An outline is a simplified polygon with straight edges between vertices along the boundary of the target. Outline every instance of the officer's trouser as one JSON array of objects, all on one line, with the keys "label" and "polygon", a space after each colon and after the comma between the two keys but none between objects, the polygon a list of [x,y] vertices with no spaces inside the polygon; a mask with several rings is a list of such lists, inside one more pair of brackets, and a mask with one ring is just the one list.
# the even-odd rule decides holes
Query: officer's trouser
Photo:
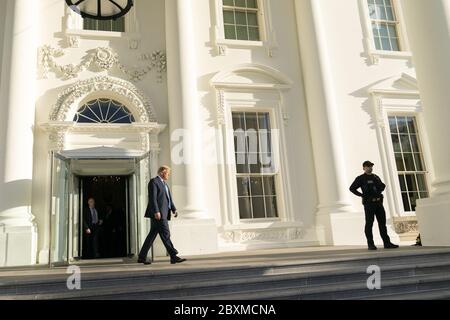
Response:
[{"label": "officer's trouser", "polygon": [[387,232],[386,223],[386,214],[384,208],[382,204],[369,204],[364,206],[366,223],[365,226],[365,234],[369,245],[374,244],[372,229],[375,218],[376,217],[379,229],[380,235],[385,245],[390,243],[390,239]]}]

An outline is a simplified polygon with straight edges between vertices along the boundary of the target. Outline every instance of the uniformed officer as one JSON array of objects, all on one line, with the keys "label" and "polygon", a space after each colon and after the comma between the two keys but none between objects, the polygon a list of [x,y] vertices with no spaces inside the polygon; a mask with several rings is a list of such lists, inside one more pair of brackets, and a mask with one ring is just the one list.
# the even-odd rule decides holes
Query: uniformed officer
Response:
[{"label": "uniformed officer", "polygon": [[[382,192],[385,190],[386,186],[377,175],[373,174],[373,163],[369,161],[364,161],[363,166],[364,174],[358,176],[350,187],[350,191],[354,194],[362,198],[362,202],[364,206],[366,223],[365,226],[365,233],[367,240],[369,250],[378,250],[374,243],[372,230],[375,216],[379,227],[379,231],[384,243],[384,248],[389,249],[399,248],[399,246],[391,243],[386,226],[386,215],[383,203],[383,196]],[[357,190],[361,188],[362,193]]]}]

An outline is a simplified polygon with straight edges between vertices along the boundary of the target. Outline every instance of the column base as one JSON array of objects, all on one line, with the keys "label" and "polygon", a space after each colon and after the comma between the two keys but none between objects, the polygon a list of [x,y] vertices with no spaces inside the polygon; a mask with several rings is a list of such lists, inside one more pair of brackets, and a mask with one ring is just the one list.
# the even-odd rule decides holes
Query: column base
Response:
[{"label": "column base", "polygon": [[450,195],[445,195],[443,196],[438,196],[427,199],[418,200],[416,209],[416,213],[418,220],[419,231],[421,236],[422,245],[427,246],[450,246]]},{"label": "column base", "polygon": [[12,226],[0,225],[0,267],[6,267],[27,266],[36,264],[37,231],[35,226]]},{"label": "column base", "polygon": [[199,220],[183,219],[176,219],[170,223],[171,233],[171,238],[175,247],[179,252],[180,255],[195,255],[212,254],[218,252],[218,244],[217,227],[214,219],[203,219]]},{"label": "column base", "polygon": [[[365,223],[365,217],[364,212],[322,212],[317,215],[316,222],[317,237],[321,245],[332,246],[367,246],[367,241],[364,231]],[[400,240],[392,225],[387,224],[388,233],[393,243],[399,243]],[[378,245],[383,245],[383,242],[379,234],[377,222],[375,220],[373,230],[374,242]]]}]

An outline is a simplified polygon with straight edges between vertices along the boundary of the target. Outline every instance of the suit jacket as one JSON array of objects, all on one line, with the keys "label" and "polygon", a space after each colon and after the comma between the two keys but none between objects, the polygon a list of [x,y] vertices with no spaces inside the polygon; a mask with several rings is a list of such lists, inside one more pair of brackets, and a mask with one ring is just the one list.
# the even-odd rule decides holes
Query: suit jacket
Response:
[{"label": "suit jacket", "polygon": [[146,218],[154,219],[154,215],[160,211],[162,220],[171,220],[171,213],[177,210],[172,197],[171,193],[169,188],[169,194],[171,205],[169,209],[169,199],[166,192],[165,186],[160,177],[158,176],[150,181],[148,185],[148,190],[149,200],[145,215]]},{"label": "suit jacket", "polygon": [[[85,207],[83,217],[83,224],[84,230],[89,229],[93,230],[92,215],[89,207]],[[98,209],[96,207],[98,218],[99,221],[103,219],[102,218]]]}]

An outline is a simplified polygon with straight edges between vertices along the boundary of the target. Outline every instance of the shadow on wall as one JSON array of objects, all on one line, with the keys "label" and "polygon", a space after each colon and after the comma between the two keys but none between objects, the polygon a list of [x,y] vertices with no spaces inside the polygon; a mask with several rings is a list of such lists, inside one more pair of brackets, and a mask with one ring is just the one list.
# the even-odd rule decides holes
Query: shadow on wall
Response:
[{"label": "shadow on wall", "polygon": [[377,118],[374,112],[374,109],[372,105],[371,99],[368,92],[370,88],[372,88],[388,79],[390,77],[383,79],[361,88],[349,94],[353,97],[360,99],[366,99],[362,102],[361,106],[362,110],[366,112],[369,116],[370,120],[367,124],[370,129],[375,130],[377,125]]}]

